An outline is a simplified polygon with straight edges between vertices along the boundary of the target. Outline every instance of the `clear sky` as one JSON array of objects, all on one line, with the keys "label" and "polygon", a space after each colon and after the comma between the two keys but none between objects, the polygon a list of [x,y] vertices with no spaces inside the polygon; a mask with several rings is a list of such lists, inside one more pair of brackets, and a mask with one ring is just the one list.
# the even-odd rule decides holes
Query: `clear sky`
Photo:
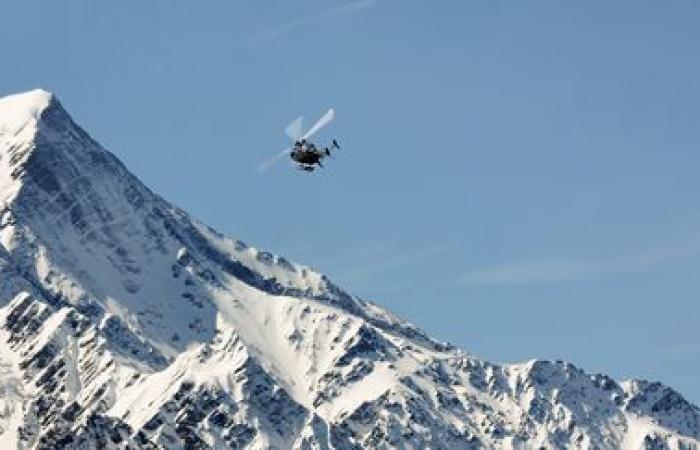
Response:
[{"label": "clear sky", "polygon": [[[661,380],[700,404],[700,26],[700,2],[693,0],[574,1],[570,0],[496,1],[360,0],[175,2],[163,0],[106,2],[22,0],[0,6],[0,95],[37,87],[55,91],[73,117],[155,191],[226,234],[322,270],[355,295],[374,300],[442,339],[487,359],[508,363],[538,357],[568,359],[588,371]],[[332,105],[338,118],[322,137],[337,136],[344,148],[322,173],[304,174],[285,163],[261,176],[256,164],[288,145],[283,127],[300,113],[313,120]]]}]

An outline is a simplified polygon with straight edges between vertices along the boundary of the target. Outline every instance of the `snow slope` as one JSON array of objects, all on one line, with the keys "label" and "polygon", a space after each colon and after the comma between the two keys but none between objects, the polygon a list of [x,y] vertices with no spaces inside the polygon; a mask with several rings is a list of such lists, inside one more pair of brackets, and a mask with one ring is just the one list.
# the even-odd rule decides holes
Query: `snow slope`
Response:
[{"label": "snow slope", "polygon": [[566,362],[536,361],[513,365],[492,364],[436,341],[378,306],[349,295],[315,270],[225,237],[154,194],[75,124],[52,94],[39,90],[0,99],[0,338],[5,344],[0,351],[0,440],[3,448],[301,448],[305,449],[400,448],[700,448],[700,410],[667,386],[641,381],[618,383],[603,375],[591,375]]}]

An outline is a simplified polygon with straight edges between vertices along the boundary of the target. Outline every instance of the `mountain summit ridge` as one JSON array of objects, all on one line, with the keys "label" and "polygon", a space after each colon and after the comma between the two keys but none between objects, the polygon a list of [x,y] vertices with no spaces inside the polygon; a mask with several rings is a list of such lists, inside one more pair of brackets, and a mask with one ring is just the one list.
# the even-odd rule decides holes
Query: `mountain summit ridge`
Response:
[{"label": "mountain summit ridge", "polygon": [[8,131],[16,130],[22,126],[29,120],[38,121],[41,114],[53,101],[57,101],[52,93],[42,89],[35,89],[25,92],[11,95],[0,98],[0,129],[4,134]]},{"label": "mountain summit ridge", "polygon": [[673,390],[658,383],[631,381],[621,384],[603,375],[590,375],[568,363],[537,360],[522,364],[504,365],[489,363],[434,340],[418,329],[376,305],[350,295],[315,270],[221,235],[152,192],[72,120],[54,95],[38,90],[0,99],[0,341],[7,343],[0,351],[0,402],[0,441],[18,448],[305,448],[619,448],[700,447],[700,410]]}]

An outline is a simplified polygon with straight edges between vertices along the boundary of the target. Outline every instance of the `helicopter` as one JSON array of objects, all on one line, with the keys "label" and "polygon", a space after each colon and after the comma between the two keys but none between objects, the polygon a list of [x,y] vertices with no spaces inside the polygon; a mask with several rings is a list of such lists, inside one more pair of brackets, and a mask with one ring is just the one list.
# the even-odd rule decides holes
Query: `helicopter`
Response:
[{"label": "helicopter", "polygon": [[327,157],[331,157],[331,149],[336,150],[341,148],[336,139],[332,139],[330,147],[319,147],[309,139],[320,130],[331,122],[335,117],[335,111],[331,107],[306,133],[302,133],[303,117],[299,117],[289,124],[285,129],[285,133],[293,141],[293,145],[260,164],[259,169],[262,172],[266,171],[285,156],[288,155],[294,162],[298,169],[308,172],[313,172],[317,166],[323,168],[322,160]]}]

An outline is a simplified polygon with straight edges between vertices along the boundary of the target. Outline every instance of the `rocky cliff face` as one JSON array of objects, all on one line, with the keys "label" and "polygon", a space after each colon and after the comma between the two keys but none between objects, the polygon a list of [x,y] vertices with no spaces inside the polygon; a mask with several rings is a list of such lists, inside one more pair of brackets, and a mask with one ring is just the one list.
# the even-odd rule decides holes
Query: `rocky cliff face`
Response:
[{"label": "rocky cliff face", "polygon": [[375,305],[349,295],[316,271],[221,235],[155,195],[73,122],[54,96],[41,90],[0,99],[0,422],[1,448],[278,448],[325,449],[384,448],[700,448],[700,410],[664,385],[639,381],[619,383],[603,375],[591,375],[566,362],[535,361],[514,365],[492,364],[430,339],[423,332]]}]

